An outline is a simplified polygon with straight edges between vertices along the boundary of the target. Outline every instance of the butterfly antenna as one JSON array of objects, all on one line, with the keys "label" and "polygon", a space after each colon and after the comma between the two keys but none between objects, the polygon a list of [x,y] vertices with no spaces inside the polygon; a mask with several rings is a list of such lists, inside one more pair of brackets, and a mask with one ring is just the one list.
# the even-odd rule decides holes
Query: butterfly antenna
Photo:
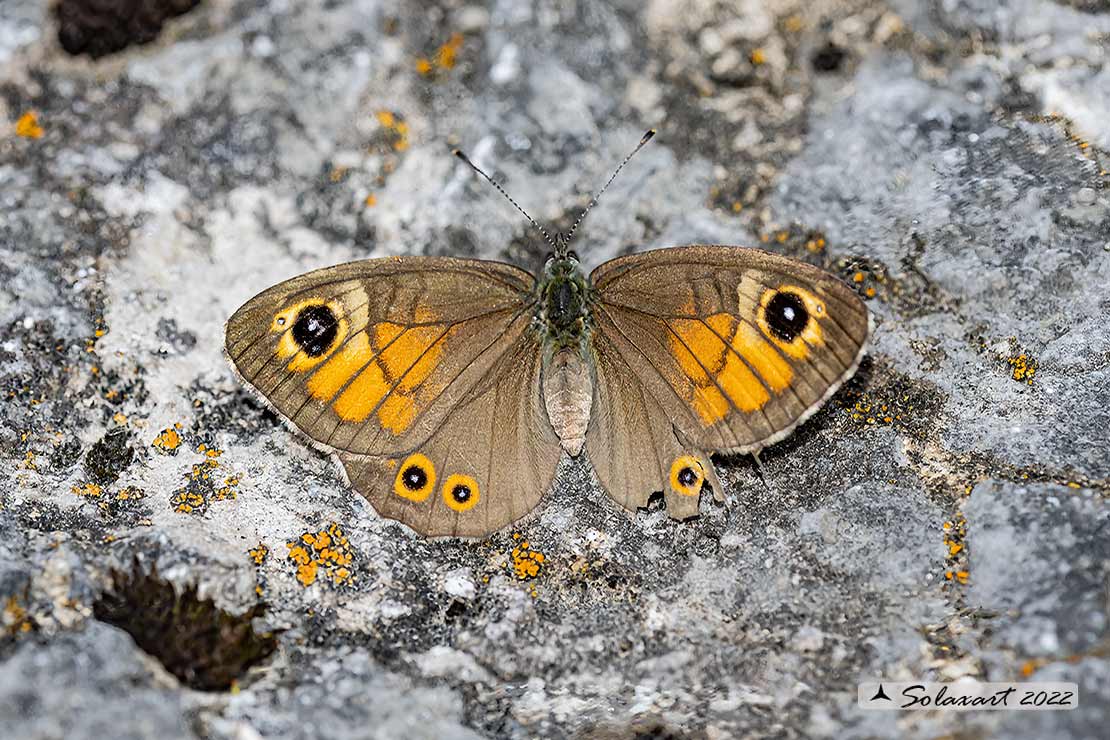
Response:
[{"label": "butterfly antenna", "polygon": [[656,135],[656,129],[649,129],[643,136],[637,145],[624,159],[617,167],[601,189],[595,194],[587,206],[578,217],[568,232],[560,240],[564,245],[570,242],[576,230],[594,205],[596,205],[599,199],[627,163]]},{"label": "butterfly antenna", "polygon": [[487,181],[499,192],[540,232],[547,243],[558,252],[558,246],[556,242],[541,225],[536,222],[504,189],[487,174],[470,160],[465,153],[458,149],[454,149],[452,153]]}]

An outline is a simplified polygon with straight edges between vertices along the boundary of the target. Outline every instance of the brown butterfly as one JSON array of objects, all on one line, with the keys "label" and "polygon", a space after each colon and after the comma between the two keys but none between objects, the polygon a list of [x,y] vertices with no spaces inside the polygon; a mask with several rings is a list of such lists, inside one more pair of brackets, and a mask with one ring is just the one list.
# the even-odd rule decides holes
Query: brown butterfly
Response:
[{"label": "brown butterfly", "polygon": [[[720,501],[723,490],[710,459],[712,453],[753,453],[785,437],[816,411],[857,369],[872,327],[867,307],[845,283],[819,268],[763,251],[730,246],[682,246],[617,257],[585,276],[567,242],[604,187],[567,234],[553,239],[528,216],[554,249],[537,276],[506,263],[441,257],[397,257],[365,260],[316,270],[268,288],[237,310],[226,325],[226,350],[236,370],[287,420],[340,460],[352,485],[382,514],[429,536],[485,536],[532,512],[551,483],[561,454],[587,455],[603,487],[621,506],[634,511],[662,490],[669,515],[680,520],[695,515],[705,482]],[[612,177],[655,133],[649,131]],[[493,179],[455,152],[491,183]]]}]

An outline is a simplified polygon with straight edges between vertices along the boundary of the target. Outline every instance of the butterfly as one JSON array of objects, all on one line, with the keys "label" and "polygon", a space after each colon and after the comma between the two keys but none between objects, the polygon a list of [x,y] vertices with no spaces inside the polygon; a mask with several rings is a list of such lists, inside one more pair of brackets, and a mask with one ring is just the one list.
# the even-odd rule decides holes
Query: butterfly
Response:
[{"label": "butterfly", "polygon": [[853,290],[828,271],[769,252],[732,246],[689,245],[648,251],[610,259],[585,276],[568,242],[575,229],[622,167],[655,133],[650,130],[591,202],[567,234],[553,239],[483,171],[455,152],[516,206],[553,247],[539,275],[502,262],[444,257],[400,256],[363,260],[315,270],[273,286],[246,302],[227,321],[224,347],[236,371],[286,420],[339,460],[351,485],[383,515],[428,536],[482,537],[532,513],[551,485],[562,454],[587,457],[603,489],[622,507],[635,512],[661,491],[668,515],[681,520],[696,515],[704,485],[721,501],[724,491],[711,460],[712,454],[753,453],[782,439],[813,414],[857,370],[873,327],[869,311]]}]

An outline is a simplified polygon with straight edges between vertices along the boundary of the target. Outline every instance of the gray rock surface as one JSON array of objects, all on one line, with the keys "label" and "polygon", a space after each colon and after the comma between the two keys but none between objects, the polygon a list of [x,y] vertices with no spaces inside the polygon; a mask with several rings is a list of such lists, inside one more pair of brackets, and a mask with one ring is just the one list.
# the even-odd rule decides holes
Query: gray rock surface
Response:
[{"label": "gray rock surface", "polygon": [[[159,40],[94,62],[61,51],[52,14],[33,1],[0,3],[0,462],[0,725],[23,737],[918,737],[1102,737],[1110,704],[1110,454],[1110,300],[1110,7],[1098,0],[761,2],[393,3],[212,0],[167,24]],[[762,455],[764,484],[748,458],[721,462],[728,502],[703,501],[699,519],[674,523],[656,508],[628,518],[611,504],[583,465],[565,462],[536,519],[481,543],[429,542],[378,515],[344,487],[336,466],[289,431],[235,380],[221,353],[223,320],[261,288],[312,268],[370,255],[447,254],[503,259],[535,269],[546,250],[525,222],[448,153],[461,145],[540,220],[564,229],[647,126],[660,129],[583,225],[576,247],[589,268],[624,252],[698,241],[758,245],[826,266],[858,285],[877,320],[874,348],[856,378],[795,435]],[[232,616],[262,605],[255,629],[275,632],[278,648],[224,690],[200,691],[165,654],[149,653],[102,616],[117,573],[153,570],[182,594],[179,614],[195,614],[187,586]],[[860,680],[952,679],[1076,681],[1082,705],[1071,713],[874,713],[855,708]],[[154,632],[168,619],[140,592],[129,601]],[[224,634],[197,624],[198,645]]]}]

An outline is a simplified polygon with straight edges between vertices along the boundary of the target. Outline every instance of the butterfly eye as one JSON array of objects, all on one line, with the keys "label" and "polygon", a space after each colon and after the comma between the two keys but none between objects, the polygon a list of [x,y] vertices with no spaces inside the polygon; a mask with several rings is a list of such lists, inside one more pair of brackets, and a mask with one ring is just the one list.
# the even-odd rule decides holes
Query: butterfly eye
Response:
[{"label": "butterfly eye", "polygon": [[473,477],[459,474],[453,474],[446,479],[443,488],[443,497],[445,502],[451,509],[461,512],[466,511],[476,505],[480,497],[478,482]]},{"label": "butterfly eye", "polygon": [[413,453],[400,466],[394,482],[394,492],[399,496],[417,502],[425,500],[435,486],[435,467],[427,457],[419,453]]},{"label": "butterfly eye", "polygon": [[574,250],[569,251],[567,256],[573,261],[577,262],[581,261],[578,255]]}]

